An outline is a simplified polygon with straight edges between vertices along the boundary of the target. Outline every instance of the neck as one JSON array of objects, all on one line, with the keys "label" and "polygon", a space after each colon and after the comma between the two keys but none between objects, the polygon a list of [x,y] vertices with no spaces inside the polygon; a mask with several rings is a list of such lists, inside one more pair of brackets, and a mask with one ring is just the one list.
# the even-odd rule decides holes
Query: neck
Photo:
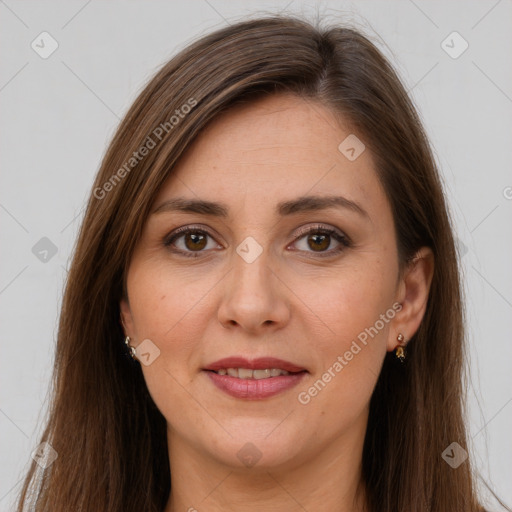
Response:
[{"label": "neck", "polygon": [[260,510],[299,512],[309,511],[322,512],[363,512],[367,510],[365,490],[361,475],[362,467],[362,452],[365,430],[358,425],[352,432],[333,440],[313,457],[293,461],[278,467],[264,467],[240,468],[226,465],[186,443],[174,432],[168,431],[171,476],[171,493],[164,512],[237,512],[242,509],[246,512],[255,512]]}]

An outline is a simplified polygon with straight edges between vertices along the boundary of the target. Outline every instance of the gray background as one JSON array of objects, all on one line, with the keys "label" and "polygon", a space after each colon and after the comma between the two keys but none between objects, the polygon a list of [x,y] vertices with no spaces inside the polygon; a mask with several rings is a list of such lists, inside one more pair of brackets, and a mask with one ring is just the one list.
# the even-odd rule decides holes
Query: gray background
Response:
[{"label": "gray background", "polygon": [[[445,2],[410,1],[384,2],[237,2],[196,0],[181,4],[160,1],[102,2],[27,2],[0,0],[0,49],[1,157],[0,194],[1,247],[0,293],[1,344],[0,363],[0,511],[10,510],[32,451],[37,444],[44,417],[63,283],[86,198],[106,147],[122,115],[155,69],[197,36],[245,17],[284,10],[313,18],[321,16],[355,25],[369,35],[398,69],[420,111],[444,179],[457,232],[465,282],[471,364],[471,385],[468,391],[468,421],[474,459],[479,470],[506,501],[512,503],[511,469],[512,381],[512,337],[512,177],[511,170],[512,100],[512,67],[510,63],[512,7],[511,1]],[[58,42],[58,49],[44,60],[30,45],[45,30]],[[456,30],[470,46],[457,59],[447,54],[441,43]],[[450,37],[451,53],[460,51],[462,42]],[[51,253],[46,236],[58,252]]]}]

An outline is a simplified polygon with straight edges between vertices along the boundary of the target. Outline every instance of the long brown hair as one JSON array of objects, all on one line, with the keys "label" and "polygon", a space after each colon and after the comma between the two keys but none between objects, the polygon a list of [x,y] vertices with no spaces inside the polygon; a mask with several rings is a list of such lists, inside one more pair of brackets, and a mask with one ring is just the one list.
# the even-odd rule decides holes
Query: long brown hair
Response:
[{"label": "long brown hair", "polygon": [[382,512],[480,512],[469,458],[455,469],[443,460],[442,453],[453,441],[469,452],[464,416],[464,321],[456,252],[444,194],[431,150],[416,110],[392,67],[369,39],[354,29],[338,27],[320,28],[292,16],[270,16],[238,23],[209,34],[181,51],[151,79],[122,121],[106,153],[90,197],[67,280],[60,319],[48,420],[40,442],[47,441],[59,456],[44,471],[33,461],[20,494],[19,511],[28,503],[32,511],[124,512],[128,510],[163,512],[171,489],[165,420],[150,397],[139,365],[128,358],[123,343],[123,332],[119,322],[119,302],[124,292],[125,273],[156,194],[200,130],[229,107],[268,94],[291,92],[309,101],[322,103],[351,125],[370,149],[393,212],[401,270],[422,246],[432,247],[436,265],[426,312],[420,328],[408,344],[407,364],[398,367],[391,353],[387,355],[371,401],[363,455],[363,475],[371,510]]}]

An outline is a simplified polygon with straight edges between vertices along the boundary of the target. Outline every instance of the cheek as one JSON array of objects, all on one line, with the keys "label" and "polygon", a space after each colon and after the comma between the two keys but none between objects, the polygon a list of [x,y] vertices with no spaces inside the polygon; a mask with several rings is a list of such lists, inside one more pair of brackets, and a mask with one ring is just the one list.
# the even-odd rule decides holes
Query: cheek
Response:
[{"label": "cheek", "polygon": [[[392,305],[393,299],[392,272],[386,272],[382,266],[377,264],[368,265],[364,268],[353,266],[349,268],[330,273],[322,278],[311,281],[306,279],[295,281],[293,291],[302,300],[301,315],[306,315],[311,329],[310,333],[319,335],[314,339],[315,347],[323,346],[319,353],[330,353],[330,348],[336,351],[340,350],[360,333],[371,327]],[[378,331],[387,331],[381,326]]]},{"label": "cheek", "polygon": [[137,333],[138,342],[148,338],[159,348],[160,354],[150,366],[141,366],[149,392],[161,411],[168,417],[172,417],[179,412],[179,404],[190,401],[190,395],[184,391],[190,385],[201,362],[204,358],[202,341],[208,333],[209,323],[216,313],[213,304],[216,284],[219,280],[219,276],[212,272],[183,273],[167,265],[158,266],[146,264],[135,269],[129,282],[130,302]]},{"label": "cheek", "polygon": [[183,329],[184,324],[187,328],[194,327],[197,323],[191,320],[198,310],[204,309],[211,297],[208,292],[213,289],[219,277],[210,272],[183,273],[166,264],[154,265],[145,263],[134,270],[129,283],[130,302],[139,338],[147,337],[163,343],[176,338],[175,332]]},{"label": "cheek", "polygon": [[[353,415],[357,416],[366,405],[372,393],[385,356],[389,325],[394,316],[391,272],[385,273],[378,264],[363,270],[351,269],[350,273],[341,272],[338,278],[326,279],[314,294],[311,288],[304,287],[297,290],[297,294],[303,297],[308,308],[303,311],[309,318],[305,327],[310,344],[311,351],[317,358],[315,362],[315,373],[310,380],[307,387],[302,386],[300,391],[306,392],[298,402],[303,404],[307,403],[321,409],[328,416],[336,417],[336,423],[347,421]],[[331,406],[336,403],[340,408]]]},{"label": "cheek", "polygon": [[205,287],[205,279],[195,282],[180,277],[178,272],[144,272],[140,271],[130,290],[134,299],[130,298],[139,341],[148,338],[161,350],[158,358],[149,366],[142,365],[143,374],[149,393],[158,408],[166,418],[179,418],[182,413],[185,403],[190,415],[194,415],[199,423],[202,417],[200,408],[194,410],[196,404],[188,391],[194,375],[190,368],[197,368],[201,352],[200,342],[204,337],[207,318],[204,312],[205,304],[212,298],[205,292],[213,286]]}]

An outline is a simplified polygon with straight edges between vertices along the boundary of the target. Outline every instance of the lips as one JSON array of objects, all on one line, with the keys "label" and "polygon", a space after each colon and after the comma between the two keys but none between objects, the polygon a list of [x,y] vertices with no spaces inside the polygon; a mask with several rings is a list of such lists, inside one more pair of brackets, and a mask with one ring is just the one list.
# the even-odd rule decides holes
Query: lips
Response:
[{"label": "lips", "polygon": [[[250,361],[241,357],[231,357],[219,360],[207,366],[203,370],[213,384],[223,392],[235,398],[249,400],[261,400],[284,392],[294,387],[304,378],[308,371],[302,367],[290,362],[280,359],[268,357],[260,358]],[[268,371],[269,375],[262,375]]]}]

